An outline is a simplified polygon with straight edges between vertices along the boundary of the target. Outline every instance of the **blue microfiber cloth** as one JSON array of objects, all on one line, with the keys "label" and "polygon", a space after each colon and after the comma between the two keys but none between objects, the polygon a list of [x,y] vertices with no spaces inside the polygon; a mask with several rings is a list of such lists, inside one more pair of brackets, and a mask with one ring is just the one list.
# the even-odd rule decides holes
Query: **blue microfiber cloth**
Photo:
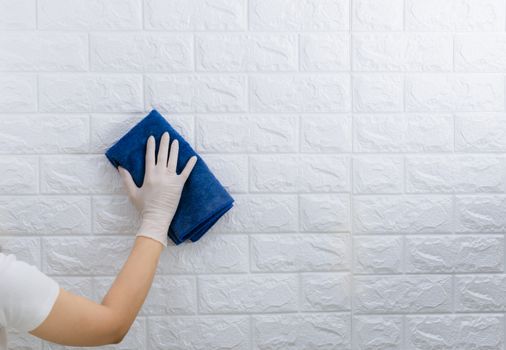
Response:
[{"label": "blue microfiber cloth", "polygon": [[145,153],[148,136],[153,135],[156,141],[156,153],[157,155],[161,136],[166,130],[169,134],[171,143],[176,138],[179,142],[179,153],[176,171],[178,175],[192,156],[197,155],[198,160],[184,186],[179,204],[168,231],[168,235],[176,245],[188,239],[194,242],[201,238],[233,205],[234,200],[212,173],[201,157],[195,152],[187,141],[176,131],[171,126],[163,116],[155,110],[151,112],[108,149],[105,154],[109,160],[116,168],[120,165],[129,171],[138,187],[143,185],[145,166]]}]

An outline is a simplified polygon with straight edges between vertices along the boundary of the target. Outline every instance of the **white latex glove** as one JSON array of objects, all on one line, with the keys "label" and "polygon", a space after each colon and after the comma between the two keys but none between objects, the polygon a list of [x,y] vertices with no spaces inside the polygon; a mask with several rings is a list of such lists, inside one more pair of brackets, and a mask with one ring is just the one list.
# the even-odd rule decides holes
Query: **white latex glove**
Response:
[{"label": "white latex glove", "polygon": [[160,242],[166,247],[168,238],[167,235],[168,229],[178,206],[182,190],[185,183],[195,165],[197,160],[196,156],[191,157],[188,161],[180,175],[176,174],[176,168],[179,149],[179,144],[177,140],[173,141],[171,147],[169,156],[169,135],[166,131],[162,136],[159,149],[157,160],[155,165],[155,140],[153,136],[149,136],[147,144],[145,159],[145,175],[142,187],[137,187],[130,174],[126,169],[119,167],[118,169],[122,177],[130,199],[142,215],[142,222],[139,230],[136,236],[142,236],[151,238]]}]

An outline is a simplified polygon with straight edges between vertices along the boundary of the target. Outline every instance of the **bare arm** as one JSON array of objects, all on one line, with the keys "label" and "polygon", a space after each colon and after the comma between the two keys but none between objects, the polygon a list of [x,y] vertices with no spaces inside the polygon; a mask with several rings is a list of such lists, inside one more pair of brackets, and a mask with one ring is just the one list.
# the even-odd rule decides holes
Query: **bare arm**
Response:
[{"label": "bare arm", "polygon": [[169,134],[165,132],[161,140],[157,159],[155,163],[155,137],[149,137],[146,149],[146,165],[144,182],[142,188],[137,187],[129,173],[123,168],[119,169],[131,200],[142,214],[142,223],[130,255],[101,304],[99,304],[61,289],[58,297],[48,317],[35,329],[29,332],[37,337],[63,345],[80,346],[96,346],[120,342],[127,333],[135,319],[150,289],[162,250],[167,246],[167,231],[177,208],[183,187],[198,158],[192,156],[179,176],[176,172],[176,168],[179,148],[177,140],[172,143],[169,157]]},{"label": "bare arm", "polygon": [[81,346],[96,346],[120,342],[127,333],[135,319],[149,291],[163,247],[159,242],[145,237],[137,237],[130,255],[101,304],[96,303],[90,300],[61,289],[59,296],[50,314],[42,324],[30,333],[45,340],[64,345]]}]

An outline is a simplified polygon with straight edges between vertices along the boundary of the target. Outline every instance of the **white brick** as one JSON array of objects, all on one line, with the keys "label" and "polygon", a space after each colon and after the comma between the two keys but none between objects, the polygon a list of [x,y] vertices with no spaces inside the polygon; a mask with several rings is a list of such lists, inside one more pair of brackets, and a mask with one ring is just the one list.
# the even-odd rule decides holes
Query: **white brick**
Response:
[{"label": "white brick", "polygon": [[38,23],[39,29],[60,30],[117,30],[140,29],[142,25],[141,10],[142,4],[140,0],[96,0],[92,1],[84,0],[40,0],[38,3]]},{"label": "white brick", "polygon": [[205,115],[196,117],[196,145],[198,151],[218,153],[239,152],[292,152],[298,150],[298,132],[297,128],[298,120],[297,116],[287,115],[257,115],[253,116],[243,115],[234,116],[214,115]]},{"label": "white brick", "polygon": [[350,110],[351,95],[350,88],[350,76],[345,74],[293,75],[260,75],[250,76],[250,101],[251,109],[256,112],[345,112]]},{"label": "white brick", "polygon": [[443,192],[447,193],[458,192],[504,192],[506,189],[506,158],[502,157],[486,156],[411,156],[406,158],[406,183],[408,192]]},{"label": "white brick", "polygon": [[349,191],[349,160],[343,157],[330,155],[308,155],[304,156],[294,155],[272,155],[263,156],[250,156],[250,190],[253,192],[291,192],[295,191],[304,192],[338,192]]},{"label": "white brick", "polygon": [[99,115],[92,115],[90,118],[90,144],[90,151],[96,153],[103,153],[125,134],[131,128],[143,118],[143,115],[139,114],[116,115],[114,114],[103,114]]},{"label": "white brick", "polygon": [[369,195],[354,198],[354,224],[355,232],[360,233],[410,233],[439,232],[451,232],[453,225],[452,213],[453,206],[451,198],[447,196],[416,196],[412,195],[398,196],[375,196]]},{"label": "white brick", "polygon": [[196,37],[196,69],[199,71],[219,71],[223,72],[230,71],[294,71],[298,69],[297,52],[297,37],[293,34],[201,34]]},{"label": "white brick", "polygon": [[233,31],[246,29],[246,0],[147,0],[145,4],[145,12],[144,20],[146,29],[187,31],[191,30],[202,31]]},{"label": "white brick", "polygon": [[406,320],[406,344],[410,349],[417,350],[434,348],[457,349],[467,350],[476,349],[499,349],[503,347],[504,343],[504,316],[488,315],[428,315],[426,316],[408,316]]},{"label": "white brick", "polygon": [[1,196],[0,201],[0,231],[4,233],[23,234],[65,234],[72,233],[81,234],[90,232],[90,199],[85,197],[63,196],[41,196],[37,197],[33,196]]},{"label": "white brick", "polygon": [[142,83],[142,78],[137,75],[112,75],[82,74],[68,74],[58,75],[43,75],[39,76],[39,87],[40,109],[46,112],[138,112],[143,110]]},{"label": "white brick", "polygon": [[404,162],[402,158],[397,156],[360,156],[353,159],[353,177],[354,193],[401,193],[403,190],[404,168]]},{"label": "white brick", "polygon": [[353,76],[353,110],[356,112],[398,112],[404,109],[403,95],[404,93],[404,79],[401,75],[381,74],[367,75],[361,74]]},{"label": "white brick", "polygon": [[350,159],[347,157],[331,155],[301,155],[298,171],[298,192],[350,192]]},{"label": "white brick", "polygon": [[135,233],[140,225],[140,215],[137,210],[127,197],[128,196],[94,196],[92,202],[92,207],[93,215],[92,219],[93,231],[96,234],[125,234],[130,235]]},{"label": "white brick", "polygon": [[43,272],[54,275],[116,275],[125,261],[133,245],[133,237],[127,237],[53,237],[49,238],[43,238]]},{"label": "white brick", "polygon": [[506,135],[506,114],[470,113],[472,114],[458,114],[455,118],[455,143],[456,151],[479,152],[502,152],[506,151],[506,138],[503,136]]},{"label": "white brick", "polygon": [[404,276],[384,276],[356,277],[354,281],[354,298],[353,305],[356,313],[408,313],[447,312],[451,311],[451,276],[419,276],[408,275]]},{"label": "white brick", "polygon": [[303,115],[300,122],[301,128],[301,152],[350,152],[352,147],[351,134],[351,117],[348,115]]},{"label": "white brick", "polygon": [[503,271],[504,251],[504,238],[500,236],[463,236],[459,237],[451,236],[441,236],[418,236],[406,237],[405,250],[406,248],[406,271],[416,273],[447,273],[454,272],[458,273],[479,272],[494,272]]},{"label": "white brick", "polygon": [[352,27],[354,31],[398,31],[403,29],[403,22],[404,0],[353,0]]},{"label": "white brick", "polygon": [[273,275],[227,276],[224,275],[220,276],[201,276],[198,281],[199,285],[199,311],[204,313],[243,312],[272,312],[293,311],[297,310],[298,281],[296,275]]},{"label": "white brick", "polygon": [[505,3],[501,0],[449,0],[442,3],[438,0],[407,0],[406,5],[406,29],[412,31],[503,31],[505,24]]},{"label": "white brick", "polygon": [[398,273],[402,272],[402,264],[403,244],[401,236],[386,236],[382,235],[381,237],[367,236],[355,236],[353,245],[354,253],[354,272],[361,274],[390,273]]},{"label": "white brick", "polygon": [[0,0],[0,30],[11,30],[34,29],[36,25],[36,0],[18,0],[13,4],[12,0]]},{"label": "white brick", "polygon": [[263,152],[283,152],[296,151],[298,148],[298,117],[291,115],[255,115],[250,117],[251,142],[253,146],[250,151]]},{"label": "white brick", "polygon": [[457,35],[455,38],[455,64],[456,70],[461,71],[496,72],[506,72],[506,35],[502,34],[490,34],[486,35],[478,34],[467,34],[465,35]]},{"label": "white brick", "polygon": [[317,349],[322,350],[340,349],[345,350],[351,350],[351,323],[349,314],[326,313],[311,314],[307,313],[302,315],[264,315],[252,317],[252,326],[254,349],[261,350],[279,350],[286,349],[309,350]]},{"label": "white brick", "polygon": [[453,49],[452,38],[451,34],[407,33],[362,33],[353,35],[353,66],[354,70],[368,71],[451,71],[453,67]]},{"label": "white brick", "polygon": [[2,156],[0,159],[0,194],[13,194],[30,193],[32,194],[38,191],[38,161],[37,157],[29,156]]},{"label": "white brick", "polygon": [[43,156],[40,160],[40,180],[42,193],[70,193],[97,194],[118,193],[122,192],[123,185],[120,176],[118,172],[103,155],[97,156],[93,155],[81,156],[68,155],[66,156]]},{"label": "white brick", "polygon": [[24,153],[30,154],[59,152],[62,153],[78,153],[87,152],[89,145],[89,125],[88,116],[80,115],[42,115],[16,115],[0,116],[0,122],[2,126],[0,129],[0,153],[6,154],[11,153],[17,154]]},{"label": "white brick", "polygon": [[261,272],[259,271],[268,272],[323,271],[346,270],[350,268],[350,237],[346,234],[281,234],[277,235],[269,234],[267,235],[252,235],[250,239],[251,241],[251,267],[252,271]]},{"label": "white brick", "polygon": [[14,330],[10,330],[8,336],[9,345],[9,349],[14,350],[23,350],[27,349],[34,350],[42,350],[42,340],[31,335],[31,334]]},{"label": "white brick", "polygon": [[294,192],[298,190],[301,177],[299,170],[302,165],[300,157],[297,155],[290,154],[286,155],[250,156],[249,159],[251,172],[250,177],[250,187],[252,192]]},{"label": "white brick", "polygon": [[351,298],[350,294],[351,284],[351,279],[349,274],[303,274],[301,277],[301,293],[302,297],[301,308],[305,311],[341,311],[350,310],[351,306]]},{"label": "white brick", "polygon": [[22,261],[35,266],[40,269],[41,261],[41,247],[40,238],[36,237],[13,237],[1,235],[0,238],[0,252],[7,255],[10,254],[14,254],[17,260]]},{"label": "white brick", "polygon": [[197,350],[201,349],[216,350],[222,349],[225,347],[236,350],[249,350],[249,322],[247,317],[241,316],[204,317],[200,316],[198,317],[152,317],[148,319],[148,343],[149,349],[162,350],[168,349],[181,350]]},{"label": "white brick", "polygon": [[498,312],[506,310],[506,275],[502,274],[492,274],[486,275],[483,274],[479,275],[457,276],[455,282],[455,311],[466,312],[474,311],[479,312]]},{"label": "white brick", "polygon": [[301,34],[300,39],[300,53],[301,69],[305,71],[344,71],[350,69],[350,39],[348,34],[344,33],[313,33],[311,34]]},{"label": "white brick", "polygon": [[453,121],[451,115],[418,114],[396,115],[368,114],[363,114],[359,115],[354,115],[354,150],[358,152],[428,152],[449,151],[453,150]]},{"label": "white brick", "polygon": [[248,160],[247,156],[239,155],[227,155],[207,154],[205,157],[205,162],[213,173],[228,191],[236,193],[244,193],[248,192]]},{"label": "white brick", "polygon": [[161,273],[172,274],[186,273],[190,274],[199,273],[242,273],[247,272],[249,268],[248,251],[248,235],[220,234],[208,233],[197,242],[185,242],[169,252],[162,254],[158,268]]},{"label": "white brick", "polygon": [[349,218],[350,214],[350,203],[348,195],[334,194],[308,194],[306,195],[300,195],[300,223],[301,231],[306,232],[323,232],[350,231],[350,226]]},{"label": "white brick", "polygon": [[0,36],[0,50],[2,54],[0,57],[0,70],[7,71],[83,71],[88,69],[88,39],[86,34],[24,32],[17,32]]},{"label": "white brick", "polygon": [[160,33],[152,34],[138,33],[120,34],[109,33],[105,34],[92,34],[90,38],[91,44],[91,66],[94,71],[125,72],[178,72],[191,71],[193,68],[193,39],[191,35],[187,34],[172,34]]},{"label": "white brick", "polygon": [[224,232],[293,232],[297,231],[297,226],[298,208],[296,195],[246,195],[238,194],[234,196],[235,201],[234,208],[225,214],[217,228]]},{"label": "white brick", "polygon": [[439,112],[460,111],[503,111],[505,107],[504,95],[505,91],[505,85],[503,76],[493,76],[469,74],[418,74],[406,76],[406,110],[418,112],[427,111]]},{"label": "white brick", "polygon": [[142,308],[142,314],[147,315],[159,315],[182,314],[195,314],[197,307],[196,282],[195,277],[187,276],[156,276],[145,303]]},{"label": "white brick", "polygon": [[331,31],[340,30],[344,31],[349,29],[349,2],[346,0],[326,0],[322,1],[316,0],[253,0],[250,4],[250,28],[254,30],[272,30],[305,31]]},{"label": "white brick", "polygon": [[501,195],[486,195],[470,196],[457,196],[455,204],[455,230],[458,232],[493,232],[502,233],[506,228],[506,217],[504,214],[504,210],[506,203],[506,197]]},{"label": "white brick", "polygon": [[238,112],[247,110],[246,89],[246,78],[242,75],[188,75],[150,75],[145,78],[146,109],[155,108],[163,111],[178,112]]},{"label": "white brick", "polygon": [[402,350],[402,320],[401,316],[376,316],[368,315],[366,316],[358,316],[353,318],[353,339],[356,350]]},{"label": "white brick", "polygon": [[31,74],[0,74],[0,110],[4,112],[33,112],[37,110],[37,79],[35,75]]},{"label": "white brick", "polygon": [[[144,114],[123,115],[109,114],[91,115],[91,152],[98,153],[103,153],[125,134],[131,128],[145,116]],[[187,115],[171,115],[166,117],[171,126],[193,146],[194,144],[194,117]]]}]

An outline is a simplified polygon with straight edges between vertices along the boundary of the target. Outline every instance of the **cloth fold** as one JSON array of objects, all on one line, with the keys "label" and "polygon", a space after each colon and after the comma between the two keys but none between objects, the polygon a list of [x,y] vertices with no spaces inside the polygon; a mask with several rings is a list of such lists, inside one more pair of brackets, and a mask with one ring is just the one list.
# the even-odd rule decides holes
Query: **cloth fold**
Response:
[{"label": "cloth fold", "polygon": [[189,159],[194,155],[199,158],[183,189],[180,201],[168,231],[168,235],[175,244],[179,244],[188,239],[193,242],[199,239],[229,210],[233,207],[234,200],[211,171],[200,155],[195,152],[191,146],[168,122],[159,112],[153,110],[108,149],[105,154],[108,159],[116,168],[120,165],[129,171],[137,186],[141,187],[144,179],[145,161],[145,153],[148,136],[153,135],[156,141],[156,153],[157,155],[161,136],[166,130],[169,134],[171,143],[176,138],[179,142],[179,154],[176,171],[180,173]]}]

